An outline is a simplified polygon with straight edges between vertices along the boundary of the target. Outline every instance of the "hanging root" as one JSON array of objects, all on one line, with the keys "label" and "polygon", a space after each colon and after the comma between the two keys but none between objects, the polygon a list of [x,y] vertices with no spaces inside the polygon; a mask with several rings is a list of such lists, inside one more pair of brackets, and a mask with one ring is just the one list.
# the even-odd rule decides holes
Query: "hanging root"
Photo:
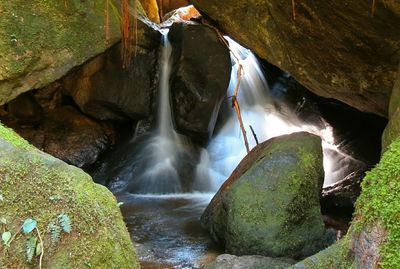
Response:
[{"label": "hanging root", "polygon": [[372,0],[371,12],[371,16],[374,17],[375,13],[376,0]]},{"label": "hanging root", "polygon": [[244,141],[247,152],[248,154],[250,150],[246,132],[246,131],[244,127],[243,120],[242,121],[240,106],[237,100],[237,96],[241,81],[241,79],[243,68],[242,64],[240,63],[240,59],[236,54],[236,53],[231,50],[229,44],[225,39],[222,34],[218,29],[213,26],[203,22],[203,23],[208,25],[210,27],[215,30],[219,38],[225,45],[230,51],[238,65],[238,70],[237,74],[238,82],[235,89],[234,93],[232,97],[232,106],[235,108],[237,116],[243,136]]},{"label": "hanging root", "polygon": [[291,0],[292,6],[292,18],[295,22],[296,18],[296,13],[295,4],[295,0]]}]

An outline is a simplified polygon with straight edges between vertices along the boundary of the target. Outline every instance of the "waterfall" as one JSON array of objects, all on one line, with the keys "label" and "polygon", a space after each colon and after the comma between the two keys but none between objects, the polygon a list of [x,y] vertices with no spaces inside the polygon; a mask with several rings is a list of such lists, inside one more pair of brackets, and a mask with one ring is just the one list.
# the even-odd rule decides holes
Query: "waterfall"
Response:
[{"label": "waterfall", "polygon": [[[240,58],[240,62],[243,68],[240,87],[238,93],[237,99],[240,105],[242,117],[251,149],[256,145],[250,126],[252,127],[257,138],[260,143],[274,137],[300,131],[305,131],[321,136],[324,155],[325,185],[329,185],[343,178],[352,172],[357,165],[362,165],[359,161],[340,151],[334,143],[332,127],[321,118],[318,125],[309,124],[302,121],[294,111],[284,104],[270,96],[270,90],[256,58],[249,50],[242,47],[228,37],[226,37],[230,45],[231,51]],[[214,192],[224,182],[247,153],[244,145],[242,133],[234,109],[228,105],[224,105],[221,111],[226,118],[222,126],[211,140],[206,150],[201,157],[201,161],[198,167],[204,167],[205,163],[209,164],[207,172],[201,170],[197,177],[207,177]],[[233,61],[231,80],[227,93],[228,97],[232,96],[238,81],[237,72],[239,67],[237,62]],[[299,103],[297,108],[301,109],[303,104]]]},{"label": "waterfall", "polygon": [[185,138],[175,132],[172,121],[170,103],[170,90],[169,83],[172,64],[172,48],[166,32],[163,36],[159,70],[160,70],[159,92],[158,107],[155,130],[142,138],[135,139],[131,142],[139,144],[138,148],[133,148],[134,154],[133,158],[126,160],[127,163],[123,169],[119,172],[118,181],[110,187],[115,191],[125,191],[144,194],[150,193],[153,194],[178,193],[183,191],[179,174],[180,158],[183,154],[186,154],[185,144],[186,142]]}]

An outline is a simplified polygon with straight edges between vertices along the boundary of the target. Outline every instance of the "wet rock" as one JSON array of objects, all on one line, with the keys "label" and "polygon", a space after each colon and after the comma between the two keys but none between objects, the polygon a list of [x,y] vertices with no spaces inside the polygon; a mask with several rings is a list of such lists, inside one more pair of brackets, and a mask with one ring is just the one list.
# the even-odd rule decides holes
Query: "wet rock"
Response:
[{"label": "wet rock", "polygon": [[280,258],[273,258],[261,256],[237,256],[226,254],[218,256],[214,262],[205,266],[204,269],[250,269],[248,268],[255,269],[285,269],[291,265],[295,263],[295,261],[290,259]]},{"label": "wet rock", "polygon": [[137,47],[132,49],[136,52],[136,55],[132,55],[128,66],[124,69],[121,54],[121,44],[116,45],[105,53],[93,59],[89,62],[64,79],[65,93],[71,96],[83,112],[97,119],[104,120],[121,120],[132,119],[139,120],[147,117],[151,114],[153,94],[156,89],[157,59],[157,52],[161,38],[161,34],[150,26],[152,25],[144,20],[138,20],[139,24],[137,40]]},{"label": "wet rock", "polygon": [[177,130],[182,133],[199,140],[205,140],[212,134],[215,124],[219,108],[226,91],[229,84],[231,68],[231,62],[228,48],[220,41],[216,32],[210,27],[193,23],[176,23],[172,25],[169,34],[169,38],[173,47],[174,67],[171,76],[171,93],[172,105],[175,123]]},{"label": "wet rock", "polygon": [[[89,264],[94,268],[125,268],[136,269],[140,268],[136,253],[115,198],[105,187],[93,183],[92,179],[80,169],[69,165],[33,147],[11,130],[4,127],[0,123],[0,169],[1,197],[0,204],[1,218],[5,220],[7,224],[1,226],[16,235],[9,247],[1,249],[6,251],[6,255],[0,255],[0,263],[2,268],[39,268],[39,256],[33,255],[32,262],[28,264],[26,253],[26,242],[29,237],[37,236],[36,230],[27,235],[21,232],[21,225],[26,219],[31,218],[37,221],[37,226],[41,234],[44,245],[44,253],[42,263],[42,268],[85,268]],[[52,223],[56,225],[59,214],[66,214],[71,222],[71,233],[60,232],[60,237],[58,243],[51,245],[50,232],[46,228]]]},{"label": "wet rock", "polygon": [[106,125],[97,122],[80,113],[72,107],[66,106],[57,109],[47,116],[41,128],[44,132],[45,138],[43,145],[43,150],[47,153],[77,167],[85,167],[94,163],[97,159],[100,153],[106,149],[112,144],[113,138],[113,131]]},{"label": "wet rock", "polygon": [[300,132],[271,139],[255,147],[241,162],[215,196],[201,218],[202,225],[208,230],[214,240],[225,246],[226,252],[238,255],[261,255],[273,257],[278,257],[282,256],[296,258],[310,255],[323,248],[324,226],[320,209],[319,200],[323,182],[322,154],[321,141],[319,137],[304,132]]},{"label": "wet rock", "polygon": [[39,124],[42,118],[43,114],[43,110],[39,103],[36,100],[34,96],[30,93],[23,93],[15,99],[8,103],[8,110],[10,113],[17,121],[20,125],[24,125],[33,126]]},{"label": "wet rock", "polygon": [[159,9],[158,5],[157,0],[140,0],[141,4],[147,15],[150,20],[156,23],[160,23]]},{"label": "wet rock", "polygon": [[280,68],[289,72],[302,84],[317,94],[321,96],[337,99],[362,111],[374,113],[386,117],[388,108],[388,104],[399,60],[398,50],[400,46],[398,40],[400,33],[400,5],[399,1],[393,1],[377,4],[375,16],[370,16],[371,2],[349,1],[345,3],[338,1],[295,1],[295,20],[290,2],[276,0],[272,1],[262,0],[234,0],[230,1],[210,0],[191,0],[198,10],[217,25],[220,29],[245,46],[252,49],[261,57]]}]

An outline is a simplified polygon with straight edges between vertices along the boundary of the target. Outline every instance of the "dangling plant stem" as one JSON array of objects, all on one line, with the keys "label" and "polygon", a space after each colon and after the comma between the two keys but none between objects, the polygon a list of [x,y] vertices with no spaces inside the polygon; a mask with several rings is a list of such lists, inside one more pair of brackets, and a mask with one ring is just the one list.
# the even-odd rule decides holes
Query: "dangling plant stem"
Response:
[{"label": "dangling plant stem", "polygon": [[107,0],[105,3],[106,7],[105,8],[105,12],[104,10],[105,14],[104,16],[105,18],[105,24],[104,22],[105,30],[105,35],[107,43],[109,40],[110,31],[109,26],[109,0]]},{"label": "dangling plant stem", "polygon": [[244,127],[243,120],[242,121],[240,106],[237,100],[237,96],[241,81],[241,79],[243,68],[239,58],[234,51],[231,50],[229,44],[225,39],[219,30],[213,26],[206,23],[204,23],[215,30],[219,38],[225,45],[230,51],[238,65],[237,77],[238,81],[233,95],[232,98],[232,106],[235,108],[240,127],[240,128],[242,132],[245,145],[248,154],[250,150],[246,132],[246,131]]},{"label": "dangling plant stem", "polygon": [[375,14],[375,10],[376,0],[372,0],[371,14],[372,18]]},{"label": "dangling plant stem", "polygon": [[35,228],[37,232],[41,248],[41,251],[39,261],[39,269],[42,269],[42,261],[44,253],[44,248],[43,241],[39,230],[36,226]]},{"label": "dangling plant stem", "polygon": [[296,18],[296,14],[295,5],[295,0],[291,0],[292,6],[292,18],[295,22]]}]

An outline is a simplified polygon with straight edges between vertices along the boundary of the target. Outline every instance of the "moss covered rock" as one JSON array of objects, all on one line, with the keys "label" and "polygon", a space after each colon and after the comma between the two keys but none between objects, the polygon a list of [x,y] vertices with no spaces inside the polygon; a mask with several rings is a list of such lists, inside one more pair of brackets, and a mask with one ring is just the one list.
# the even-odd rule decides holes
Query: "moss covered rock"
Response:
[{"label": "moss covered rock", "polygon": [[118,19],[109,7],[108,40],[106,38],[105,20],[104,11],[106,7],[105,0],[100,1],[90,0],[81,1],[77,0],[53,1],[35,0],[30,1],[20,0],[13,1],[0,1],[0,105],[11,100],[21,93],[33,89],[42,87],[66,74],[73,67],[81,64],[92,57],[102,52],[120,39],[120,29]]},{"label": "moss covered rock", "polygon": [[[13,238],[8,247],[1,243],[0,268],[38,268],[40,257],[33,254],[32,262],[27,262],[27,238],[34,236],[38,238],[38,231],[43,242],[43,253],[42,268],[49,268],[135,268],[139,267],[135,252],[121,214],[114,197],[106,188],[93,183],[89,175],[78,169],[48,155],[36,149],[12,131],[0,125],[0,218],[3,223],[2,230],[11,232]],[[25,220],[30,218],[36,220],[38,230],[33,230],[30,234],[24,234],[21,230],[21,226]],[[59,218],[61,214],[68,217],[72,228],[70,232],[63,231]],[[54,225],[58,227],[58,234],[55,230]],[[40,254],[37,246],[36,251]]]},{"label": "moss covered rock", "polygon": [[203,215],[201,220],[203,225],[217,242],[223,244],[228,252],[237,255],[261,255],[274,257],[283,256],[297,258],[313,254],[320,249],[324,231],[324,226],[320,210],[319,200],[323,182],[322,151],[320,138],[308,133],[301,132],[274,138],[257,146],[241,162],[213,199]]},{"label": "moss covered rock", "polygon": [[[399,63],[400,9],[400,1],[376,1],[376,13],[371,17],[371,7],[372,1],[361,1],[357,0],[341,1],[332,0],[320,1],[305,0],[301,1],[259,0],[190,0],[194,5],[204,14],[218,25],[223,31],[273,64],[291,73],[298,81],[318,95],[337,99],[362,111],[372,112],[386,117],[390,95]],[[293,12],[291,2],[295,4]]]}]

